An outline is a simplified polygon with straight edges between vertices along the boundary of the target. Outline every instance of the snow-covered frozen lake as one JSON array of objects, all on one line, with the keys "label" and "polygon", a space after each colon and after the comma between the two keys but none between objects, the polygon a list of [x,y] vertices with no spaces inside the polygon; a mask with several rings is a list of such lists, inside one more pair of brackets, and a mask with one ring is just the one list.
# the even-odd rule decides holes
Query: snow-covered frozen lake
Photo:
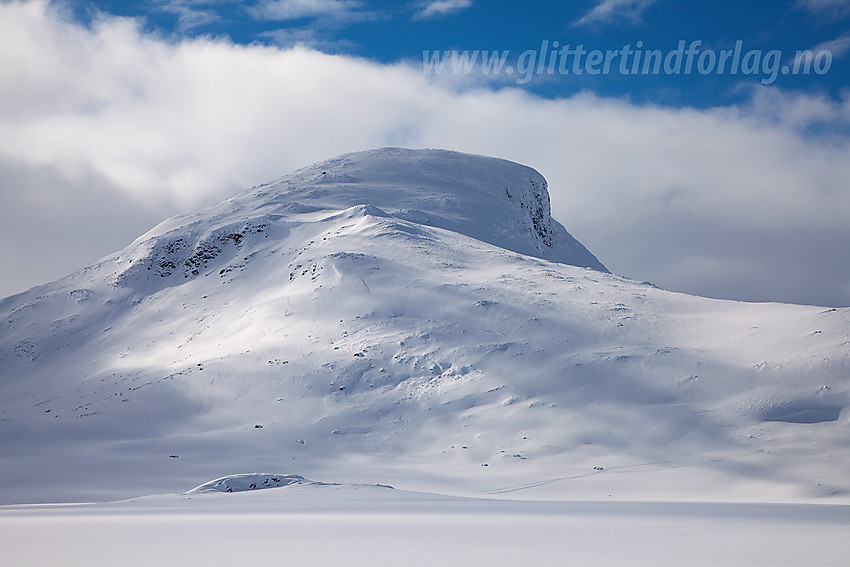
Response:
[{"label": "snow-covered frozen lake", "polygon": [[850,553],[850,506],[791,504],[520,501],[447,497],[375,487],[341,486],[305,486],[241,493],[155,496],[113,503],[74,505],[29,505],[0,507],[0,542],[4,565],[122,566],[175,565],[223,566],[267,563],[303,566],[352,565],[547,565],[756,566],[845,566]]}]

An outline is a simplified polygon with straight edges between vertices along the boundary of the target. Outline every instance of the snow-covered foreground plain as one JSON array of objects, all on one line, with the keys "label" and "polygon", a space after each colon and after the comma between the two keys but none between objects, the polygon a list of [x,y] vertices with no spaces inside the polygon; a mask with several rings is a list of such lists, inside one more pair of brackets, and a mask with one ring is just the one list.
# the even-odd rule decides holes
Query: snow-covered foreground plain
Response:
[{"label": "snow-covered foreground plain", "polygon": [[[0,301],[0,505],[0,561],[3,565],[230,564],[286,558],[291,564],[441,564],[488,565],[587,561],[607,565],[841,565],[850,554],[850,309],[718,301],[672,293],[613,275],[550,215],[545,179],[530,168],[499,160],[435,150],[383,149],[340,157],[309,167],[203,211],[170,219],[109,258],[65,278]],[[342,485],[302,483],[299,475]],[[246,474],[282,470],[275,478]],[[106,502],[155,494],[173,494],[112,503]],[[102,502],[63,506],[56,502]]]},{"label": "snow-covered foreground plain", "polygon": [[469,566],[561,565],[650,566],[845,566],[850,552],[850,506],[781,504],[573,502],[520,501],[456,498],[365,486],[295,486],[254,492],[158,496],[107,504],[20,506],[0,507],[0,544],[4,565],[123,566],[175,565],[225,566],[267,563],[306,566],[462,565]]}]

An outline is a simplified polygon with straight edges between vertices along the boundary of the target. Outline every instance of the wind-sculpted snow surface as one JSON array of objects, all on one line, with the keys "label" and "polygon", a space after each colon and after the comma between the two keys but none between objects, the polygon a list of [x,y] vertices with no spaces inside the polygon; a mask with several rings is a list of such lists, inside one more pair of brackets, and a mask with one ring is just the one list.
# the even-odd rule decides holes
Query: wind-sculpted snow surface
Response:
[{"label": "wind-sculpted snow surface", "polygon": [[296,470],[308,477],[456,494],[491,494],[503,497],[609,499],[847,500],[849,487],[850,310],[717,301],[672,293],[612,275],[550,216],[545,181],[536,171],[510,162],[449,152],[387,149],[343,156],[299,171],[207,210],[169,219],[120,252],[79,273],[0,301],[0,502],[108,499],[163,492],[182,492],[208,479],[248,470]]}]

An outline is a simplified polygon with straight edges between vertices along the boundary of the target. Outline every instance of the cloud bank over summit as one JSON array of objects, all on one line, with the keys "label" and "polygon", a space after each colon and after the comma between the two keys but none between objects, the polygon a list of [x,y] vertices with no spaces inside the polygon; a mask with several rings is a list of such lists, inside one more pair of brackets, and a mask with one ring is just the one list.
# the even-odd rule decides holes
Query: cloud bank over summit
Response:
[{"label": "cloud bank over summit", "polygon": [[418,61],[387,65],[301,47],[286,49],[257,45],[240,45],[217,38],[171,39],[145,30],[141,22],[102,14],[86,27],[46,2],[0,3],[0,160],[0,260],[5,268],[0,295],[7,295],[60,276],[126,244],[147,227],[177,212],[211,204],[248,187],[331,155],[381,146],[441,147],[501,157],[533,166],[548,179],[554,215],[613,271],[666,287],[710,296],[837,305],[850,305],[850,269],[848,224],[850,173],[850,103],[775,89],[755,88],[746,105],[703,110],[645,105],[587,94],[548,100],[511,88],[425,76]]}]

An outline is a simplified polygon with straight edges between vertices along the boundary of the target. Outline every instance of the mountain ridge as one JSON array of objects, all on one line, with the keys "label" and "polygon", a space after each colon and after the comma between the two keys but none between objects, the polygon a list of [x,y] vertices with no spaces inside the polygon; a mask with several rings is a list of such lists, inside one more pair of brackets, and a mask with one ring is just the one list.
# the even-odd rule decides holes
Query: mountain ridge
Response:
[{"label": "mountain ridge", "polygon": [[[0,301],[0,460],[2,501],[100,499],[188,489],[212,478],[263,470],[288,470],[307,477],[354,483],[377,483],[457,494],[491,493],[589,499],[615,494],[625,499],[847,499],[850,488],[843,472],[850,463],[847,432],[850,391],[850,310],[720,301],[667,292],[608,273],[553,260],[572,248],[552,220],[546,232],[535,226],[533,205],[546,186],[525,166],[452,152],[382,149],[321,162],[205,210],[166,221],[117,254],[64,279]],[[61,483],[45,487],[31,471],[63,470]],[[514,234],[492,226],[508,203]],[[467,207],[450,195],[468,195]]]}]

